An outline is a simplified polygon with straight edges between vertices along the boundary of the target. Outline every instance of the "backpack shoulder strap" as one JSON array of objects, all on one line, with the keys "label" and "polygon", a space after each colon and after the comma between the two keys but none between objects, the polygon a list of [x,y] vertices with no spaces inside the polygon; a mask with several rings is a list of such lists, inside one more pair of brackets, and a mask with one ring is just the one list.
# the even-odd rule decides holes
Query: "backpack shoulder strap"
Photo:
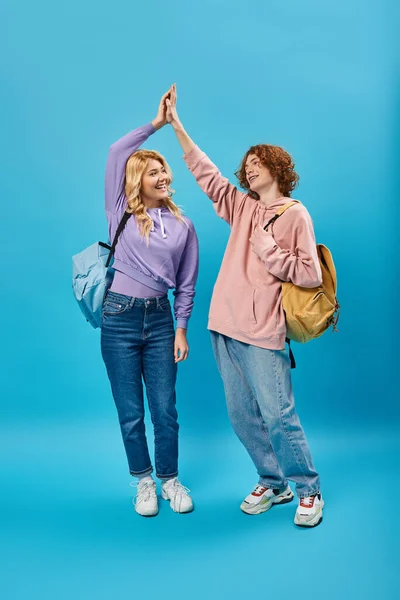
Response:
[{"label": "backpack shoulder strap", "polygon": [[275,214],[274,217],[272,217],[264,228],[265,231],[267,231],[269,226],[273,224],[285,211],[296,204],[300,204],[300,202],[296,200],[294,200],[287,203],[278,209]]},{"label": "backpack shoulder strap", "polygon": [[105,266],[108,268],[115,250],[118,240],[120,234],[124,228],[128,220],[132,213],[124,212],[124,214],[119,224],[112,243],[107,261]]}]

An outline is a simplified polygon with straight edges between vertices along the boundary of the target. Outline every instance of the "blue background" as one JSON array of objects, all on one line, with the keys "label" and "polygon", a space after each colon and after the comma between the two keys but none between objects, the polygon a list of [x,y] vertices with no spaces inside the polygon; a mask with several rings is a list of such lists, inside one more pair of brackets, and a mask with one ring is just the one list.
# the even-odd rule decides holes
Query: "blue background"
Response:
[{"label": "blue background", "polygon": [[[0,438],[3,487],[0,517],[2,524],[1,596],[8,599],[121,598],[129,595],[203,598],[240,598],[254,594],[317,595],[323,598],[395,598],[399,583],[394,564],[398,527],[394,501],[398,492],[398,415],[395,294],[397,287],[397,179],[399,118],[396,112],[397,11],[389,0],[322,2],[312,0],[245,4],[238,1],[170,2],[35,2],[2,0],[0,62],[2,97],[1,123],[2,281],[2,421]],[[191,488],[197,509],[192,515],[176,515],[164,504],[157,519],[140,519],[129,502],[132,495],[116,415],[99,349],[99,334],[84,321],[71,293],[71,255],[107,235],[103,203],[104,166],[109,145],[126,132],[154,118],[161,94],[177,82],[179,115],[193,138],[231,180],[246,149],[254,143],[277,143],[292,153],[302,181],[294,196],[305,203],[313,217],[317,239],[331,248],[338,272],[341,315],[338,334],[327,333],[319,340],[295,349],[299,368],[293,373],[297,406],[322,478],[326,506],[324,524],[313,531],[300,530],[293,525],[294,503],[250,519],[237,508],[256,481],[255,469],[231,429],[226,415],[222,386],[213,358],[206,325],[210,298],[229,233],[184,166],[174,132],[166,126],[144,145],[164,153],[174,172],[175,200],[195,223],[200,241],[200,269],[195,308],[189,329],[190,360],[179,367],[178,400],[181,428],[181,480]]]}]

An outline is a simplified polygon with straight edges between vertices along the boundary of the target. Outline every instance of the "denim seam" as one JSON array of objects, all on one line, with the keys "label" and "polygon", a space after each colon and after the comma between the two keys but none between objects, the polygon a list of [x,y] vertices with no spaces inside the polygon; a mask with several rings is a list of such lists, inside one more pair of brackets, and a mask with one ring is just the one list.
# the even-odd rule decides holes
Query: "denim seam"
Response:
[{"label": "denim seam", "polygon": [[301,500],[308,497],[315,495],[318,495],[316,494],[320,493],[320,489],[315,490],[317,491],[312,491],[312,489],[309,493],[305,493],[303,492],[299,495],[299,499]]},{"label": "denim seam", "polygon": [[283,429],[287,438],[289,442],[289,446],[291,449],[296,462],[302,473],[303,477],[307,477],[307,474],[305,472],[296,450],[296,446],[293,442],[293,440],[289,432],[286,427],[284,418],[282,410],[282,394],[281,383],[277,373],[276,356],[275,352],[273,352],[273,364],[276,384],[278,393],[279,403],[279,407],[280,417]]},{"label": "denim seam", "polygon": [[146,309],[144,312],[142,328],[142,339],[145,340],[146,338],[145,332],[146,320]]},{"label": "denim seam", "polygon": [[148,404],[151,416],[151,419],[153,423],[154,441],[154,449],[156,468],[156,475],[158,470],[157,467],[160,463],[159,459],[158,446],[158,433],[156,425],[154,424],[155,422],[154,410],[152,404],[151,396],[148,392],[145,378],[144,374],[144,370],[142,367],[142,370],[144,382],[146,386],[146,392],[148,400]]},{"label": "denim seam", "polygon": [[156,477],[159,479],[169,479],[175,477],[177,477],[178,473],[178,471],[175,472],[175,473],[168,475],[161,475],[156,472]]},{"label": "denim seam", "polygon": [[263,487],[267,487],[270,489],[277,490],[281,491],[286,489],[288,485],[288,484],[287,480],[282,486],[278,486],[277,487],[276,482],[270,482],[269,483],[268,478],[260,476],[259,479],[259,484],[260,482],[264,483],[265,481],[265,486]]},{"label": "denim seam", "polygon": [[[157,466],[160,462],[159,459],[158,444],[159,446],[158,439],[158,435],[157,428],[154,424],[153,428],[154,434],[154,451],[155,455],[156,471],[157,473]],[[152,420],[153,418],[153,412],[151,408],[150,411],[152,415]],[[150,400],[149,402],[149,407],[150,405]]]},{"label": "denim seam", "polygon": [[[269,433],[263,421],[260,412],[261,411],[257,411],[257,418],[262,430],[263,434],[268,446],[270,447],[272,451],[275,456],[275,452],[272,446],[270,438],[267,432]],[[284,481],[285,487],[289,484],[288,483],[284,474],[281,469],[280,469],[284,477]],[[259,474],[261,479],[265,480],[268,478],[263,477]],[[279,468],[280,468],[278,460],[278,458],[276,457]],[[252,398],[255,402],[257,404],[253,396]]]},{"label": "denim seam", "polygon": [[130,474],[133,476],[143,475],[144,474],[148,472],[151,473],[153,472],[153,468],[151,465],[150,467],[142,471],[137,472],[130,470]]},{"label": "denim seam", "polygon": [[[150,396],[148,392],[145,375],[144,373],[143,362],[143,357],[142,359],[142,374],[143,378],[146,388],[146,393],[148,400],[148,404],[150,412],[152,422],[154,423],[154,415],[152,403]],[[155,425],[153,425],[154,437],[154,448],[156,467],[156,472],[157,470],[157,465],[159,462],[158,452],[157,433]]]},{"label": "denim seam", "polygon": [[129,304],[126,305],[122,310],[110,312],[106,310],[105,309],[106,303],[104,303],[102,310],[103,317],[104,316],[117,316],[126,312],[129,307]]}]

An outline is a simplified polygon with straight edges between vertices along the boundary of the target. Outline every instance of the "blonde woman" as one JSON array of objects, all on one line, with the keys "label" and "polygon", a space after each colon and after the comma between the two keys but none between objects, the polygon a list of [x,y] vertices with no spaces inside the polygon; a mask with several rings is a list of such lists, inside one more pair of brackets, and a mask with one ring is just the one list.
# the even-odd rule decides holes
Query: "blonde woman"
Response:
[{"label": "blonde woman", "polygon": [[[118,240],[113,267],[115,271],[113,282],[104,299],[101,338],[101,348],[117,410],[130,472],[138,480],[136,498],[134,502],[136,512],[143,516],[153,516],[159,513],[155,482],[145,434],[143,385],[144,381],[154,431],[156,476],[162,481],[162,497],[170,502],[171,508],[176,512],[183,513],[193,511],[193,503],[186,488],[178,481],[178,428],[175,387],[178,363],[187,359],[189,350],[186,332],[193,305],[198,269],[198,240],[192,222],[184,216],[172,199],[172,173],[164,158],[157,152],[139,149],[149,136],[166,124],[165,103],[170,91],[162,97],[156,118],[152,122],[132,131],[111,146],[106,167],[105,188],[105,206],[111,240],[125,212],[132,213]],[[167,289],[174,289],[175,330]]]}]

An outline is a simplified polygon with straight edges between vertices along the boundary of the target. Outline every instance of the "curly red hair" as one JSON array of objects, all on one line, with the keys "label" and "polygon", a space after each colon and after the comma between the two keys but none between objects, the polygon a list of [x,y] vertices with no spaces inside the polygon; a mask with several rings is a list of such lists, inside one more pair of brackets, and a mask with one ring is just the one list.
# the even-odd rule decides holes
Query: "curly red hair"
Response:
[{"label": "curly red hair", "polygon": [[252,154],[256,155],[264,166],[268,168],[272,177],[276,179],[282,195],[290,197],[292,192],[298,184],[299,176],[296,172],[294,163],[290,155],[282,147],[266,144],[261,144],[250,147],[245,155],[238,170],[235,174],[239,181],[240,186],[249,193],[249,196],[259,200],[259,196],[256,192],[252,192],[249,187],[246,175],[245,167],[248,156]]}]

